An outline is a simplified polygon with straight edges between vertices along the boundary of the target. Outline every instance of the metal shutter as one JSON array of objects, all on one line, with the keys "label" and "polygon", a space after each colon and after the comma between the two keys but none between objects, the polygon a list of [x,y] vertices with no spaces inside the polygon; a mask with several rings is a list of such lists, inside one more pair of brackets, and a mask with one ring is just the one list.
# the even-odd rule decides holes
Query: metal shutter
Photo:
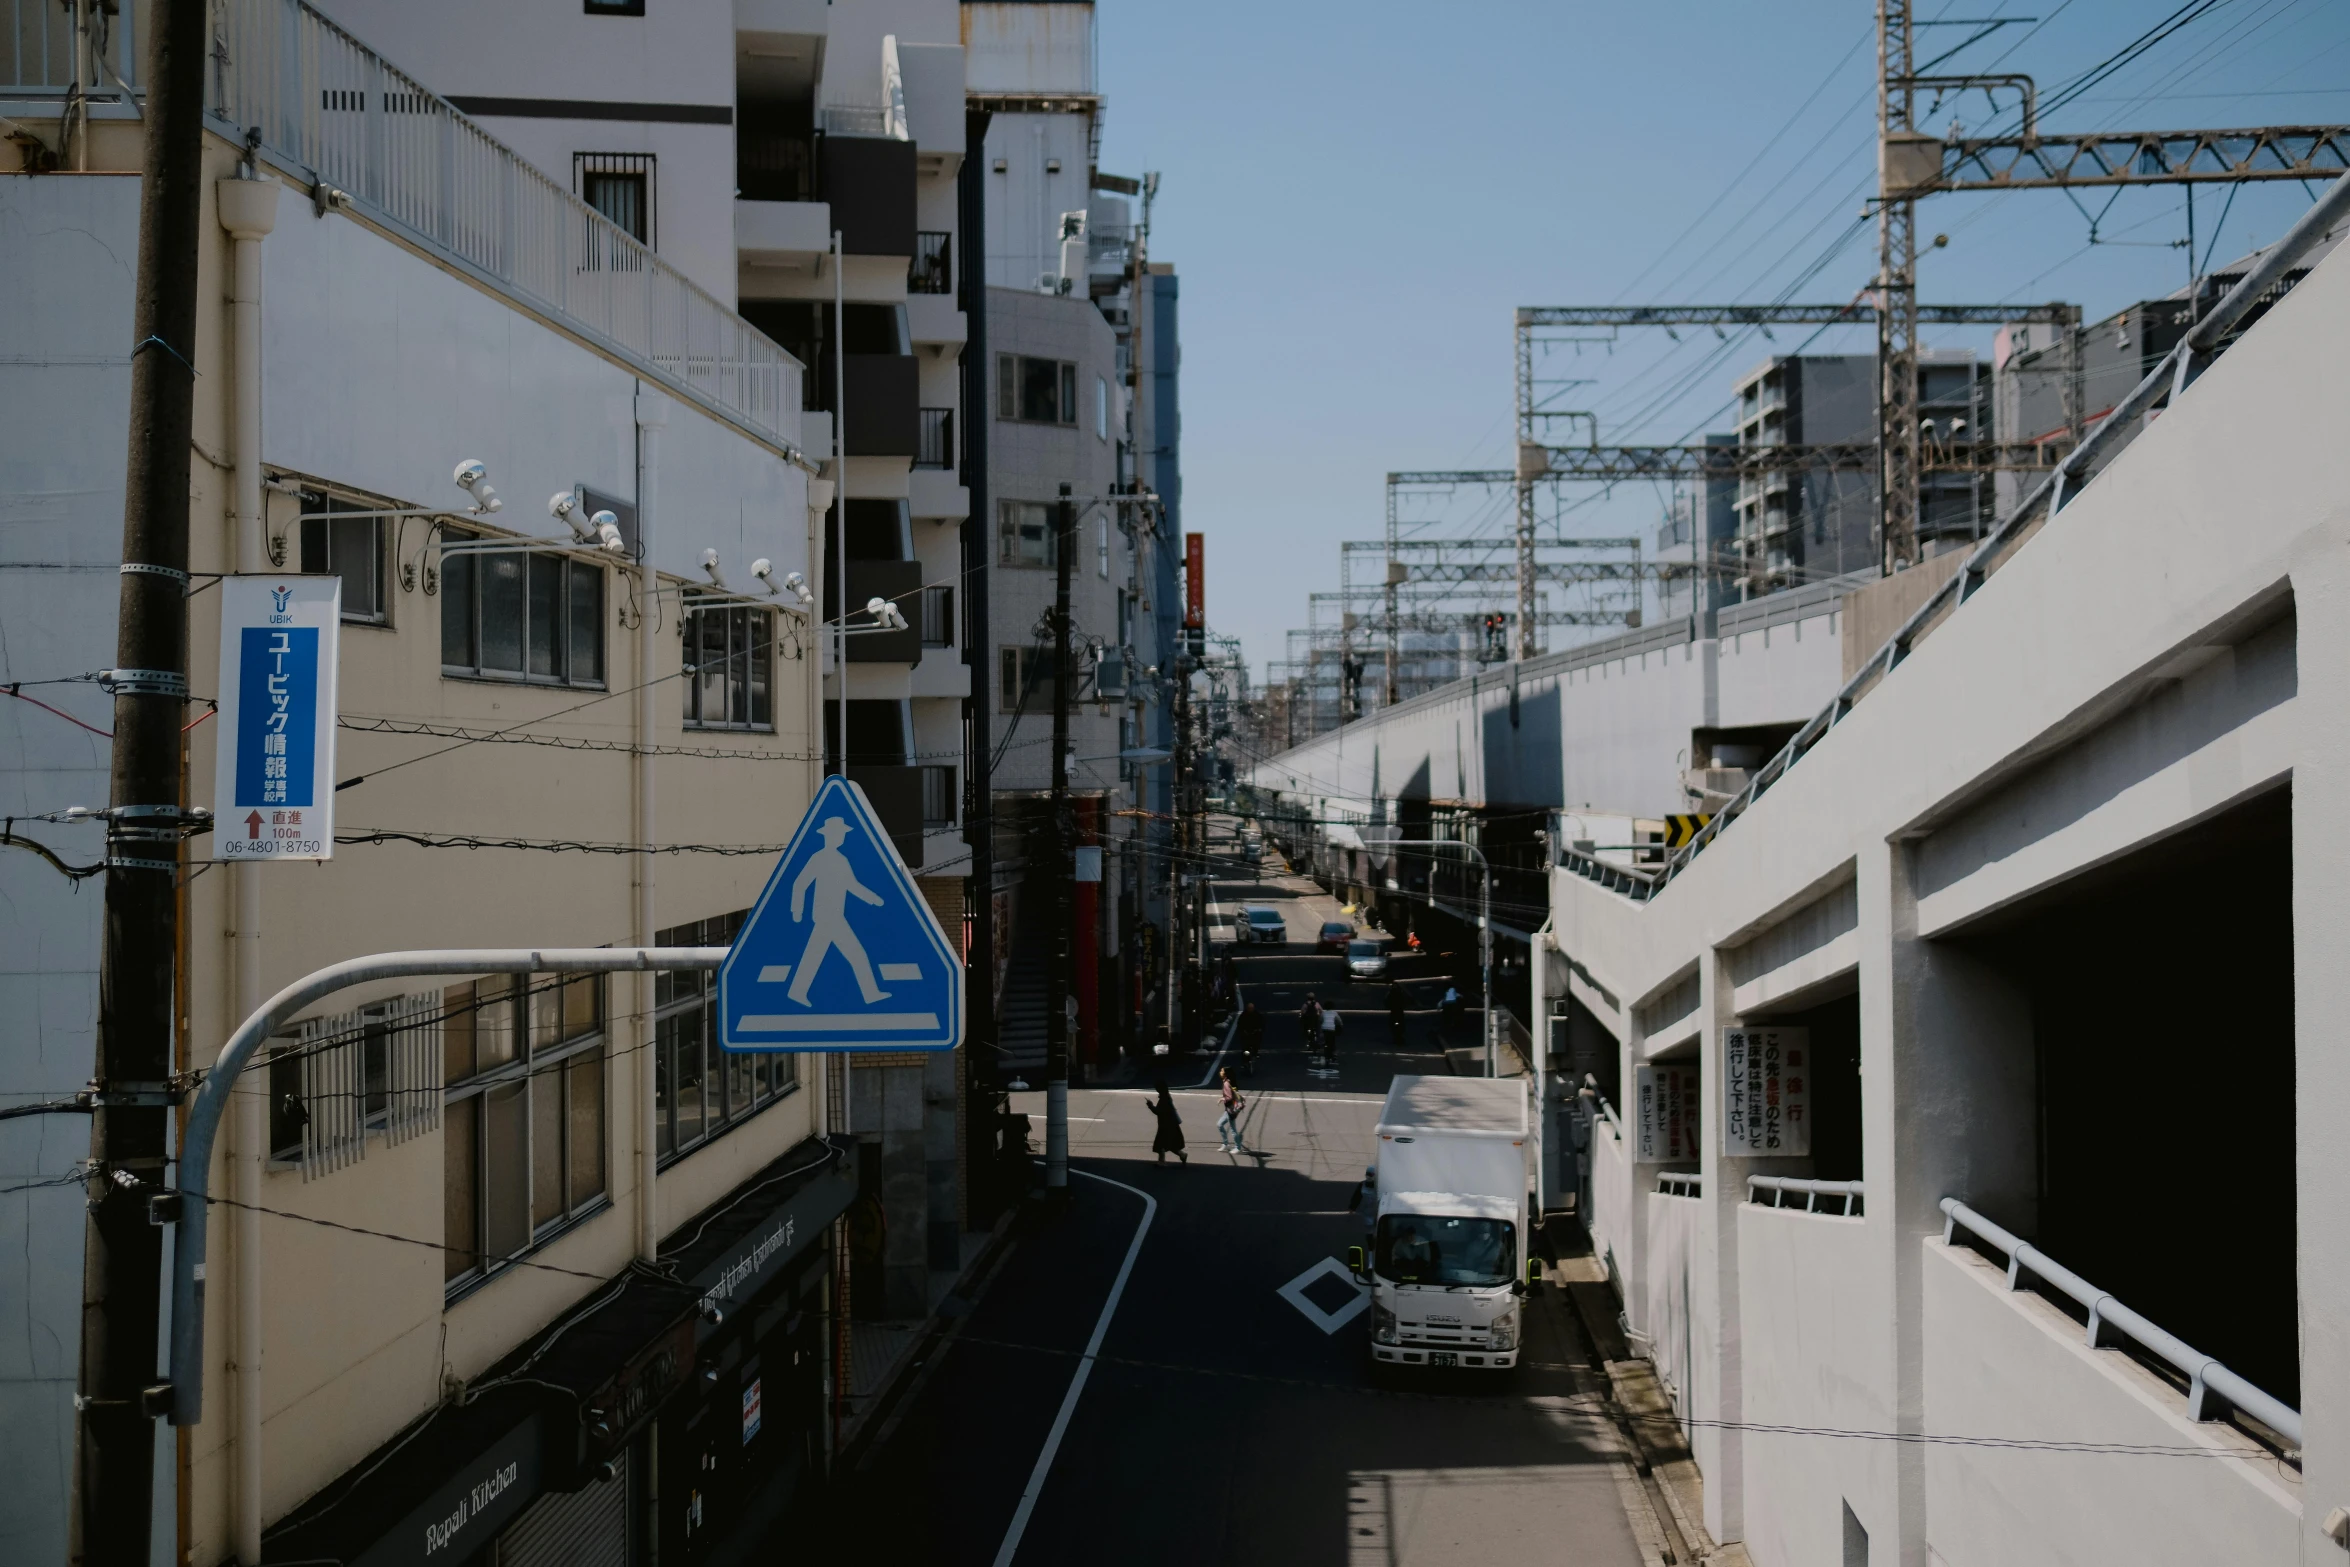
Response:
[{"label": "metal shutter", "polygon": [[535,1502],[498,1537],[495,1567],[629,1567],[629,1462],[625,1451],[617,1460],[615,1478],[592,1482],[577,1493],[553,1493]]}]

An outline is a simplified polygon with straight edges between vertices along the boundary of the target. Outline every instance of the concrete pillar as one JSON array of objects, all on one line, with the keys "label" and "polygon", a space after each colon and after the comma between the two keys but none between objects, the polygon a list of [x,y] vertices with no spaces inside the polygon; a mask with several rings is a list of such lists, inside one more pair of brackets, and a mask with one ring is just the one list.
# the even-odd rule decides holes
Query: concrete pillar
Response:
[{"label": "concrete pillar", "polygon": [[[1857,861],[1860,951],[1862,1103],[1867,1220],[1880,1276],[1887,1280],[1895,1335],[1885,1384],[1892,1390],[1894,1427],[1907,1434],[1924,1430],[1924,1364],[1929,1347],[1923,1305],[1923,1242],[1942,1231],[1940,1200],[1953,1195],[2026,1235],[2037,1227],[2036,1070],[2030,998],[2001,972],[1958,946],[1918,938],[1911,844],[1863,843]],[[1926,1447],[1906,1442],[1873,1457],[1872,1468],[1890,1461],[1893,1473],[1880,1484],[1856,1485],[1847,1500],[1873,1538],[1892,1540],[1901,1567],[1927,1567]]]},{"label": "concrete pillar", "polygon": [[1739,1305],[1738,1208],[1744,1198],[1746,1177],[1757,1161],[1722,1154],[1723,1035],[1736,1021],[1732,1006],[1734,983],[1725,953],[1710,946],[1700,959],[1701,1165],[1703,1188],[1691,1258],[1691,1315],[1693,1323],[1690,1412],[1704,1423],[1692,1430],[1691,1447],[1704,1477],[1705,1528],[1718,1543],[1744,1539],[1744,1439],[1736,1427],[1743,1417],[1743,1351]]}]

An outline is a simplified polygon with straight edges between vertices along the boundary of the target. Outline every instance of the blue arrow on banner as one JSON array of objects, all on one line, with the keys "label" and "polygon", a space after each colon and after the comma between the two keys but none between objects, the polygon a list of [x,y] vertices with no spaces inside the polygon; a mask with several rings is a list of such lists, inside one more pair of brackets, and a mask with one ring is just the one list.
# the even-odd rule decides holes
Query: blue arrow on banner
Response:
[{"label": "blue arrow on banner", "polygon": [[838,775],[826,778],[717,973],[721,1045],[731,1051],[939,1051],[955,1049],[962,1036],[962,962],[956,945],[948,940],[863,792]]}]

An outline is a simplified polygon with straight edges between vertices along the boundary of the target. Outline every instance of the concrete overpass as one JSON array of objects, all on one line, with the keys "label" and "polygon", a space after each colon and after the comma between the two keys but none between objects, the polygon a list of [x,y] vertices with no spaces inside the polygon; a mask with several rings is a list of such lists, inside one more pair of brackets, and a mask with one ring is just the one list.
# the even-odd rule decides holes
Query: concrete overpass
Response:
[{"label": "concrete overpass", "polygon": [[[2281,1563],[2340,1559],[2350,1467],[2350,1158],[2329,1111],[2350,1101],[2349,824],[2331,789],[2350,769],[2350,262],[2331,256],[2198,375],[2061,512],[2009,541],[1978,588],[1854,687],[1719,835],[1657,877],[1545,846],[1549,919],[1530,978],[1553,1195],[1575,1190],[1636,1332],[1668,1384],[1705,1476],[1706,1528],[1768,1567],[1823,1561]],[[1840,693],[1848,603],[1768,626],[1532,661],[1409,703],[1257,765],[1259,787],[1303,814],[1390,819],[1412,801],[1663,813],[1674,805],[1692,732],[1804,722]],[[1743,1116],[1766,1048],[1775,1146]]]}]

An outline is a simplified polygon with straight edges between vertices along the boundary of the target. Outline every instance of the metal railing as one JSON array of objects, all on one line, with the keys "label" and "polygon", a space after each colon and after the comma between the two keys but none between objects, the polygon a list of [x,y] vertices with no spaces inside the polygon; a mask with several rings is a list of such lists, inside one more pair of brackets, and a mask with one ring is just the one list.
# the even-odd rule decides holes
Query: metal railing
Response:
[{"label": "metal railing", "polygon": [[953,469],[956,465],[952,409],[924,407],[918,410],[918,448],[912,466],[929,469]]},{"label": "metal railing", "polygon": [[908,293],[944,295],[953,293],[952,232],[920,231],[916,234],[915,251],[909,270]]},{"label": "metal railing", "polygon": [[257,128],[264,157],[313,189],[314,206],[345,206],[520,301],[671,390],[786,448],[800,402],[800,362],[622,230],[301,0],[216,0],[207,108],[217,132],[234,140]]},{"label": "metal railing", "polygon": [[1703,1196],[1703,1179],[1701,1173],[1689,1172],[1668,1172],[1658,1174],[1656,1190],[1659,1195],[1690,1198],[1698,1198]]},{"label": "metal railing", "polygon": [[1684,870],[1855,707],[1864,695],[1908,656],[1919,639],[1976,592],[2003,561],[2025,526],[2044,509],[2051,519],[2093,475],[2096,464],[2117,449],[2166,395],[2174,402],[2225,347],[2228,336],[2252,312],[2272,302],[2290,284],[2287,274],[2350,215],[2350,175],[2337,179],[2288,232],[2217,301],[2135,387],[1983,537],[1964,562],[1860,667],[1823,711],[1807,722],[1720,812],[1652,878],[1625,878],[1569,852],[1560,855],[1562,866],[1636,899],[1652,897]]},{"label": "metal railing", "polygon": [[[1818,1205],[1820,1198],[1842,1199],[1839,1216],[1860,1216],[1865,1189],[1862,1181],[1835,1181],[1750,1174],[1747,1179],[1749,1202],[1784,1209],[1788,1195],[1803,1196],[1803,1212],[1820,1212]],[[1764,1203],[1766,1193],[1770,1200]]]},{"label": "metal railing", "polygon": [[2027,1273],[2087,1309],[2087,1344],[2092,1348],[2104,1347],[2108,1328],[2119,1333],[2188,1378],[2188,1417],[2198,1422],[2219,1420],[2223,1403],[2253,1417],[2298,1447],[2302,1441],[2301,1413],[2258,1388],[2208,1355],[2202,1354],[2016,1236],[1950,1197],[1939,1203],[1945,1217],[1944,1244],[1953,1244],[1959,1227],[2008,1256],[2007,1282],[2010,1290],[2019,1289]]},{"label": "metal railing", "polygon": [[[72,8],[55,0],[0,0],[0,97],[39,100],[57,100],[77,83],[75,14]],[[122,15],[109,15],[105,6],[92,2],[84,13],[96,64],[95,79],[78,82],[83,95],[96,102],[119,101],[125,88],[137,91],[140,63],[136,28],[129,19],[135,7],[125,4]]]}]

